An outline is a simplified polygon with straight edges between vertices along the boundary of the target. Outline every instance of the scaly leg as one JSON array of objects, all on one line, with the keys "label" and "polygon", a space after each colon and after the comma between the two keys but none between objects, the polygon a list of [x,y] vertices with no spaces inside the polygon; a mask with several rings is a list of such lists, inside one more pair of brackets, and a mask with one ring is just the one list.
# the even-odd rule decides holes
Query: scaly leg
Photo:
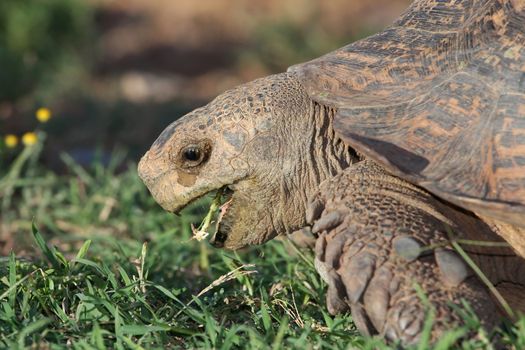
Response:
[{"label": "scaly leg", "polygon": [[[442,203],[423,190],[389,174],[373,162],[367,160],[355,165],[333,178],[321,184],[319,192],[311,199],[306,218],[313,225],[312,230],[318,237],[316,244],[316,268],[328,285],[327,304],[330,313],[335,314],[350,309],[357,327],[363,334],[381,334],[390,340],[400,340],[404,345],[417,342],[421,334],[428,310],[417,293],[416,285],[420,286],[435,311],[435,319],[432,331],[432,340],[462,321],[450,305],[457,304],[463,299],[470,303],[485,328],[491,329],[503,315],[486,287],[472,272],[468,266],[450,246],[447,225],[458,236],[464,228],[471,230],[479,220]],[[475,259],[482,262],[484,266],[491,266],[490,255],[477,254]],[[470,234],[478,237],[491,235],[489,228],[483,234],[478,231]],[[477,229],[484,230],[482,221]],[[497,269],[488,274],[498,275]],[[510,255],[509,259],[520,259]]]}]

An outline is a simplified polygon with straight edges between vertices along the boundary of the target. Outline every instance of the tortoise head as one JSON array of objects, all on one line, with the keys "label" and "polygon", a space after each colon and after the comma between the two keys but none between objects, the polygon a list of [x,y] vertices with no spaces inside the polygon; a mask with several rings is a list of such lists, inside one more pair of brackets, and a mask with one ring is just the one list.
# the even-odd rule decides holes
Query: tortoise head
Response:
[{"label": "tortoise head", "polygon": [[218,226],[218,231],[215,236],[215,245],[235,249],[251,244],[260,244],[281,233],[288,232],[304,225],[304,213],[308,194],[316,188],[326,172],[335,173],[335,169],[312,169],[314,162],[306,156],[312,153],[310,149],[315,135],[321,135],[314,111],[318,106],[311,102],[299,82],[290,74],[279,74],[245,84],[224,93],[204,107],[197,109],[174,122],[165,129],[139,163],[139,175],[147,186],[157,202],[167,211],[177,212],[193,201],[212,191],[227,187],[231,197],[231,201]]}]

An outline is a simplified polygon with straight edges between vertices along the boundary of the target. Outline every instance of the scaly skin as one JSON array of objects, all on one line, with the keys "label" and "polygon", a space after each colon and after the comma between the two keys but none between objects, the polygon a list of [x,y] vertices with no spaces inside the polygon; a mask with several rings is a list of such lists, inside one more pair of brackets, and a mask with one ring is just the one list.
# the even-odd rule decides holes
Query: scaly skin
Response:
[{"label": "scaly skin", "polygon": [[[417,294],[414,284],[421,287],[435,312],[435,321],[431,336],[432,341],[438,339],[444,331],[461,322],[461,317],[453,311],[449,303],[460,304],[462,298],[468,301],[484,327],[491,329],[502,315],[488,290],[455,252],[449,242],[449,228],[456,238],[490,241],[502,241],[486,224],[441,203],[425,191],[389,174],[373,162],[365,160],[322,183],[318,192],[312,199],[307,213],[314,233],[319,235],[316,245],[316,268],[328,285],[327,304],[329,312],[333,314],[350,310],[358,328],[365,334],[380,334],[391,340],[398,340],[405,344],[412,344],[419,340],[429,309]],[[511,293],[525,295],[525,263],[508,248],[480,247],[464,246],[476,263],[504,295],[509,283],[513,283]],[[522,301],[515,300],[514,310],[524,306]]]},{"label": "scaly skin", "polygon": [[[207,105],[194,111],[173,123],[163,132],[139,163],[139,174],[161,206],[168,211],[178,211],[192,201],[213,190],[228,186],[233,190],[231,205],[220,224],[215,244],[230,249],[263,243],[279,234],[290,233],[307,225],[307,218],[319,236],[317,243],[317,267],[328,284],[327,303],[331,313],[351,309],[359,328],[366,333],[378,333],[410,344],[418,339],[425,313],[414,289],[414,281],[419,284],[437,310],[437,319],[432,332],[434,338],[460,320],[446,302],[458,303],[462,297],[471,303],[488,329],[499,319],[496,307],[486,289],[446,245],[445,223],[464,236],[475,239],[493,240],[496,235],[490,227],[470,213],[463,213],[437,200],[425,191],[391,175],[378,166],[365,160],[335,136],[332,126],[334,111],[310,100],[304,89],[293,74],[284,73],[257,80],[226,92]],[[497,256],[478,249],[471,255],[495,283],[512,283],[511,295],[517,300],[525,300],[523,260],[507,249]],[[442,249],[411,257],[410,247],[415,244],[422,247],[432,244],[443,244]],[[198,152],[188,158],[188,148]],[[410,257],[400,259],[399,252]]]},{"label": "scaly skin", "polygon": [[[207,105],[192,112],[168,126],[155,142],[139,164],[139,173],[158,203],[167,211],[178,211],[191,201],[213,190],[229,185],[234,191],[231,207],[222,221],[216,243],[230,249],[236,249],[251,244],[260,244],[282,233],[291,232],[305,225],[304,212],[309,194],[316,190],[319,183],[339,172],[357,159],[342,142],[334,137],[331,122],[333,112],[311,101],[298,81],[288,74],[280,74],[251,82],[224,93]],[[203,161],[197,164],[185,161],[182,156],[184,149],[192,145],[202,145]]]}]

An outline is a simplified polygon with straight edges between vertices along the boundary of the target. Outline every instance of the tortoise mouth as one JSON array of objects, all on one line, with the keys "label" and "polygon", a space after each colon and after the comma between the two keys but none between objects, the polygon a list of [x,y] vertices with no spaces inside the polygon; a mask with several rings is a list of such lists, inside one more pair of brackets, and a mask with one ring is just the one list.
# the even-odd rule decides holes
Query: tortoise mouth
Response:
[{"label": "tortoise mouth", "polygon": [[233,203],[233,199],[235,191],[233,190],[231,185],[223,187],[223,194],[224,198],[221,202],[217,219],[214,232],[212,237],[210,240],[210,244],[217,248],[223,248],[228,236],[229,230],[230,232],[233,216],[231,213],[231,208]]}]

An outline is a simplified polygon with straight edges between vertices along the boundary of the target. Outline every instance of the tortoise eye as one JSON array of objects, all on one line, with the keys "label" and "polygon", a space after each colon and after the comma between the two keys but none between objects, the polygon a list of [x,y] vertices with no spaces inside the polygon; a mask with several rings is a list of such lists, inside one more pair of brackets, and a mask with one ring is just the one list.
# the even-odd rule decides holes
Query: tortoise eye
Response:
[{"label": "tortoise eye", "polygon": [[190,146],[183,150],[183,156],[184,160],[191,162],[196,162],[200,160],[202,155],[202,153],[200,149],[196,146]]},{"label": "tortoise eye", "polygon": [[173,154],[172,160],[181,167],[188,169],[194,168],[201,165],[207,161],[211,153],[211,142],[208,140],[202,140],[195,143],[186,143],[186,145],[181,148],[179,148],[177,152]]}]

